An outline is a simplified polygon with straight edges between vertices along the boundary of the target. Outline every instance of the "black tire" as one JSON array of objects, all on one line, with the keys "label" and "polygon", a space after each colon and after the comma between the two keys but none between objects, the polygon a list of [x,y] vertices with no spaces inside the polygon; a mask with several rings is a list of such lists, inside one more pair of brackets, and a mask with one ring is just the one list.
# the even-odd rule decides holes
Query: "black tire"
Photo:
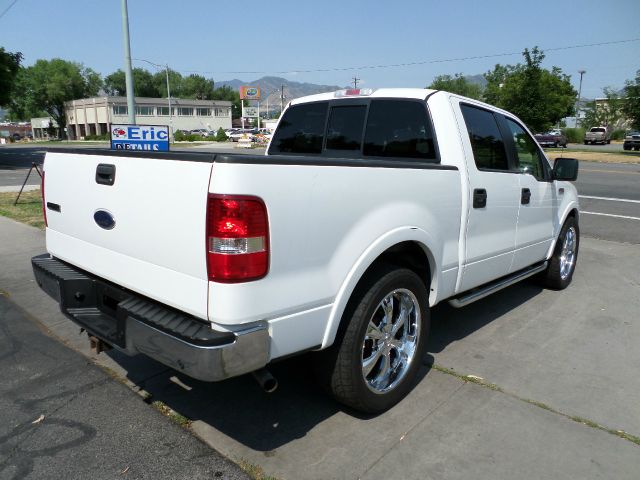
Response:
[{"label": "black tire", "polygon": [[585,140],[584,143],[584,145],[588,145],[589,142]]},{"label": "black tire", "polygon": [[[580,233],[578,223],[574,217],[569,217],[565,222],[558,237],[554,251],[547,268],[541,275],[540,279],[542,284],[546,287],[551,289],[560,290],[564,289],[571,283],[578,257],[580,238]],[[563,259],[565,243],[568,233],[572,230],[574,234],[574,244],[572,261],[568,271],[562,269],[567,266]]]},{"label": "black tire", "polygon": [[558,148],[558,142],[554,142],[553,147],[554,148]]},{"label": "black tire", "polygon": [[[371,413],[379,413],[389,409],[407,395],[412,388],[424,356],[430,323],[428,300],[428,290],[418,275],[409,269],[393,267],[383,267],[371,273],[355,291],[343,318],[346,324],[340,339],[331,348],[332,354],[324,355],[325,385],[337,401],[362,412]],[[369,358],[377,358],[372,364],[371,377],[382,371],[386,361],[393,365],[392,347],[387,343],[387,354],[378,354],[386,348],[382,346],[387,340],[373,340],[366,335],[371,336],[369,324],[379,319],[379,325],[383,324],[388,315],[384,313],[383,301],[396,294],[409,296],[406,292],[412,292],[414,302],[407,319],[406,325],[387,341],[403,342],[397,335],[417,338],[411,358],[399,378],[389,383],[389,390],[375,392],[369,378],[365,379],[363,362],[366,352],[370,353]],[[399,307],[391,306],[392,318],[400,312]],[[399,352],[396,348],[395,362],[401,366]],[[412,326],[419,331],[415,335],[409,335]],[[393,373],[389,373],[389,379],[394,378]],[[396,371],[391,367],[390,372]]]}]

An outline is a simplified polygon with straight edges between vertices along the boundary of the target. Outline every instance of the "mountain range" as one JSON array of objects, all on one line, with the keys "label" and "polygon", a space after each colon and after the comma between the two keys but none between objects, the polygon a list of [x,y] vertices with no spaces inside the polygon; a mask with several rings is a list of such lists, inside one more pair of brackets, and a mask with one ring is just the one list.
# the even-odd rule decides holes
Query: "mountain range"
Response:
[{"label": "mountain range", "polygon": [[279,103],[281,94],[284,92],[285,102],[296,98],[319,93],[329,92],[342,89],[347,87],[334,85],[322,85],[310,83],[303,83],[292,81],[280,77],[266,76],[259,79],[248,82],[238,79],[216,82],[214,86],[218,87],[227,86],[235,90],[242,86],[260,87],[261,91],[261,103],[265,103],[267,98],[274,103]]}]

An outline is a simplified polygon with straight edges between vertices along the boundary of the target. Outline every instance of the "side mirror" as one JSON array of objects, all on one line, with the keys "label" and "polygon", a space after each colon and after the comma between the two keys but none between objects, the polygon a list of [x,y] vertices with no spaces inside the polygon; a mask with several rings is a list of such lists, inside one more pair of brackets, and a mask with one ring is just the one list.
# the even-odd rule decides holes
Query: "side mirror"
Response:
[{"label": "side mirror", "polygon": [[553,169],[553,179],[563,181],[576,181],[578,174],[578,165],[579,163],[577,159],[569,158],[556,158]]}]

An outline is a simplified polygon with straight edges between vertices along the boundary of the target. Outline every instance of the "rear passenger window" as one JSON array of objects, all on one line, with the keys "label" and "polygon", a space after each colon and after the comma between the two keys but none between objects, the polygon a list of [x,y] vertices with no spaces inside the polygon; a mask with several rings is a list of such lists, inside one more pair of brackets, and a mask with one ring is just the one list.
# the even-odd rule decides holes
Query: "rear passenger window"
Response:
[{"label": "rear passenger window", "polygon": [[436,155],[431,124],[424,105],[420,102],[389,100],[372,100],[370,105],[363,150],[364,156],[397,157],[427,159],[436,159]]},{"label": "rear passenger window", "polygon": [[359,151],[361,143],[366,109],[365,105],[357,106],[337,106],[332,108],[327,131],[326,150],[354,150]]},{"label": "rear passenger window", "polygon": [[490,111],[467,105],[460,105],[468,132],[476,165],[478,169],[502,170],[507,171],[509,170],[505,147],[498,125],[494,116]]},{"label": "rear passenger window", "polygon": [[328,106],[328,102],[318,102],[291,106],[285,113],[279,124],[269,149],[269,153],[320,154],[322,150],[322,145],[326,118]]}]

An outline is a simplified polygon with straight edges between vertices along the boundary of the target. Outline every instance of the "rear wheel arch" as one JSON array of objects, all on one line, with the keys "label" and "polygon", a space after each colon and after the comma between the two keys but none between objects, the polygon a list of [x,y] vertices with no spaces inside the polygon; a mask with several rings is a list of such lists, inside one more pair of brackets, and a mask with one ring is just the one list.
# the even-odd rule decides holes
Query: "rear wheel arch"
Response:
[{"label": "rear wheel arch", "polygon": [[348,322],[349,310],[354,308],[354,299],[359,298],[361,292],[369,287],[383,271],[387,271],[389,267],[406,268],[416,273],[424,284],[430,298],[436,297],[438,283],[435,258],[430,248],[422,242],[415,240],[407,240],[396,243],[377,254],[374,259],[367,262],[367,266],[362,268],[364,262],[360,261],[361,273],[346,280],[337,297],[325,333],[322,348],[330,347],[343,331]]}]

